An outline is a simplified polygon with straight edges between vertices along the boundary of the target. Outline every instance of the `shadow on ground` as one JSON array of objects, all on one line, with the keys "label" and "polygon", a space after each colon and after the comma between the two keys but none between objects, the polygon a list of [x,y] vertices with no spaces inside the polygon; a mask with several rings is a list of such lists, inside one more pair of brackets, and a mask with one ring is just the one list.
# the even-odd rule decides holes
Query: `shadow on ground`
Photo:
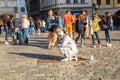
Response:
[{"label": "shadow on ground", "polygon": [[25,46],[32,46],[41,48],[45,49],[49,49],[47,48],[48,42],[48,40],[44,39],[30,39],[28,45]]},{"label": "shadow on ground", "polygon": [[40,54],[28,53],[20,53],[10,52],[7,54],[18,55],[31,58],[35,58],[45,60],[58,60],[58,61],[62,58],[59,56],[50,55],[44,54]]},{"label": "shadow on ground", "polygon": [[[20,53],[10,52],[7,54],[18,55],[26,57],[39,59],[38,60],[37,64],[38,63],[43,63],[56,62],[61,60],[62,59],[64,58],[60,56],[50,55],[45,54],[41,54],[27,53]],[[78,61],[85,61],[90,59],[86,59],[78,56]],[[75,61],[75,60],[74,59],[74,61]]]}]

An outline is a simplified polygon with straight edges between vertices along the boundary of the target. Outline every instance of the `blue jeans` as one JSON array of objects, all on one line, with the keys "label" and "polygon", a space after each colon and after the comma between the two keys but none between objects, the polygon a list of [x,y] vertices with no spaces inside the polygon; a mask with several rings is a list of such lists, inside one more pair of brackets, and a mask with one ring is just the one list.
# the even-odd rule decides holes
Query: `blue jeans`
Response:
[{"label": "blue jeans", "polygon": [[31,26],[29,28],[29,33],[32,35],[34,35],[34,28],[35,27]]},{"label": "blue jeans", "polygon": [[42,32],[41,31],[39,27],[38,29],[38,33]]},{"label": "blue jeans", "polygon": [[4,27],[5,33],[6,33],[5,37],[5,41],[6,39],[8,41],[9,29],[8,27]]},{"label": "blue jeans", "polygon": [[114,30],[114,24],[112,22],[110,25],[110,30]]},{"label": "blue jeans", "polygon": [[111,38],[110,33],[110,29],[105,29],[105,33],[106,41],[107,43],[111,43]]},{"label": "blue jeans", "polygon": [[77,39],[76,37],[76,42],[77,44],[79,37],[80,39],[80,34],[81,36],[81,45],[84,45],[84,32],[80,32],[82,33],[79,33]]},{"label": "blue jeans", "polygon": [[4,32],[4,27],[1,27],[1,34],[5,33]]},{"label": "blue jeans", "polygon": [[92,42],[94,46],[95,44],[95,40],[94,33],[97,39],[99,45],[100,43],[101,45],[100,39],[98,35],[98,32],[94,32],[92,36]]},{"label": "blue jeans", "polygon": [[22,30],[23,40],[24,38],[24,43],[28,43],[28,28],[23,28]]},{"label": "blue jeans", "polygon": [[21,29],[17,28],[16,28],[13,33],[13,38],[14,44],[17,44],[17,40],[19,40],[19,44],[22,44],[21,35]]}]

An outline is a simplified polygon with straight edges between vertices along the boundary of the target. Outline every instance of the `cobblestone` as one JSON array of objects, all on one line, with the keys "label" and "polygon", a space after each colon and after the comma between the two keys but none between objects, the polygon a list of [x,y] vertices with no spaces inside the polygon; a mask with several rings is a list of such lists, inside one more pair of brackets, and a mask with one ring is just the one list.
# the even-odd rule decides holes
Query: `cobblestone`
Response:
[{"label": "cobblestone", "polygon": [[[102,46],[101,48],[95,48],[97,49],[92,48],[91,42],[91,38],[86,40],[86,47],[84,48],[78,47],[79,51],[78,58],[79,56],[79,60],[76,62],[77,61],[60,62],[59,60],[62,55],[59,51],[59,49],[58,47],[51,49],[47,49],[47,44],[48,42],[46,33],[40,34],[40,36],[39,37],[37,33],[35,36],[30,36],[29,43],[28,45],[6,45],[2,44],[4,43],[4,37],[2,36],[0,36],[0,80],[120,80],[120,31],[113,31],[111,32],[112,40],[112,47],[106,47],[105,42],[104,36],[104,32],[101,31],[99,35],[100,35]],[[95,56],[94,57],[94,61],[91,61],[89,60],[91,55]],[[9,40],[11,44],[11,37]]]}]

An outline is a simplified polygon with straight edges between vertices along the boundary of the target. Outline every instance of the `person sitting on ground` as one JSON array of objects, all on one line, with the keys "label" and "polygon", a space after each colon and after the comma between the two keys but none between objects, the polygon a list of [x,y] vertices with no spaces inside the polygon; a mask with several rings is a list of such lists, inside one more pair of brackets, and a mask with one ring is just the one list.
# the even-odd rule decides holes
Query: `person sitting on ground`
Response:
[{"label": "person sitting on ground", "polygon": [[64,32],[62,30],[58,32],[58,36],[61,40],[61,42],[59,46],[60,47],[60,51],[64,56],[64,58],[60,61],[66,61],[70,60],[70,62],[73,58],[74,59],[77,61],[78,57],[77,59],[78,50],[76,45],[73,39],[68,35],[64,34]]}]

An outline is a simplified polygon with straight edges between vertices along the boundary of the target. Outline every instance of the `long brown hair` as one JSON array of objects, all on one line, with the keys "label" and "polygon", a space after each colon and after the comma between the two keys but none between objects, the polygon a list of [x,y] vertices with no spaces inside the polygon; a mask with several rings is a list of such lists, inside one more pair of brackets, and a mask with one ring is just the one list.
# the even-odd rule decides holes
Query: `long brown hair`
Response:
[{"label": "long brown hair", "polygon": [[95,13],[93,13],[92,18],[93,21],[97,16],[97,14]]},{"label": "long brown hair", "polygon": [[81,20],[81,19],[85,19],[85,16],[81,14],[79,14],[78,18],[78,22],[82,21]]}]

